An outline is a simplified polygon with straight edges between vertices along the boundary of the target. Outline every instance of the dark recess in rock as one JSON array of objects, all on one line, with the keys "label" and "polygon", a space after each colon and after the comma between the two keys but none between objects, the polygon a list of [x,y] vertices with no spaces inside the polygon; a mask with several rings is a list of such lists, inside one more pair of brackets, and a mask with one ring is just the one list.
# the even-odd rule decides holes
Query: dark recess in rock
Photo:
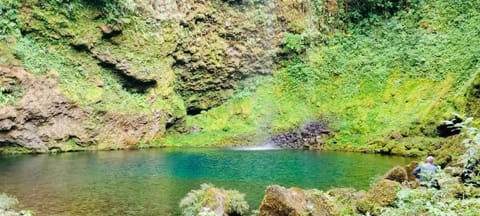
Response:
[{"label": "dark recess in rock", "polygon": [[203,109],[196,107],[188,107],[187,110],[187,115],[197,115],[201,113],[204,109]]},{"label": "dark recess in rock", "polygon": [[455,116],[455,118],[451,121],[446,121],[441,125],[437,127],[437,134],[441,137],[447,137],[459,134],[461,131],[461,127],[454,125],[463,122],[463,118],[462,120],[459,116]]},{"label": "dark recess in rock", "polygon": [[480,84],[476,84],[478,85],[474,85],[472,93],[472,96],[476,98],[480,98]]},{"label": "dark recess in rock", "polygon": [[0,141],[0,147],[20,147],[22,146],[15,143],[6,141],[5,141]]},{"label": "dark recess in rock", "polygon": [[156,86],[157,82],[156,80],[144,81],[139,80],[136,78],[132,76],[130,76],[116,69],[113,65],[106,63],[103,62],[99,64],[104,67],[108,68],[115,72],[121,80],[123,88],[131,92],[143,94],[147,92],[147,90]]}]

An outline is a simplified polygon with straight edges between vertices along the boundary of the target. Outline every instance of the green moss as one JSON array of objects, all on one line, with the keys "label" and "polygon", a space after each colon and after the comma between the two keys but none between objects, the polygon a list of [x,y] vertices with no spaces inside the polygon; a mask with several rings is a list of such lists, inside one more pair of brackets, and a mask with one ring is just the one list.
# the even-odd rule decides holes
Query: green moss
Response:
[{"label": "green moss", "polygon": [[[102,19],[98,19],[104,12],[96,5],[87,4],[81,1],[73,1],[67,5],[73,8],[74,14],[61,13],[62,8],[54,4],[41,8],[34,4],[29,7],[22,7],[20,22],[24,31],[31,32],[27,37],[19,38],[14,46],[17,58],[21,59],[26,71],[39,75],[48,73],[57,74],[63,94],[73,101],[84,107],[92,107],[98,112],[138,113],[150,115],[161,110],[176,117],[183,115],[185,109],[180,97],[173,91],[175,77],[171,68],[172,59],[166,56],[174,47],[172,42],[175,34],[169,25],[159,26],[153,26],[138,17],[132,17],[132,22],[123,26],[123,33],[111,41],[102,39],[102,34],[98,26],[104,25],[106,21]],[[101,51],[123,61],[129,62],[132,70],[137,72],[157,81],[157,87],[143,94],[132,93],[123,87],[123,81],[116,72],[99,65],[97,60],[88,52],[81,49],[91,49]],[[166,34],[158,34],[161,30]]]},{"label": "green moss", "polygon": [[[186,127],[201,129],[200,132],[185,135],[171,134],[162,143],[169,145],[203,145],[207,143],[229,145],[223,141],[229,141],[238,137],[258,137],[248,139],[262,143],[262,137],[300,126],[304,121],[312,119],[328,119],[335,135],[328,141],[328,149],[336,149],[387,153],[414,156],[421,155],[434,150],[444,143],[436,134],[435,127],[453,112],[466,112],[465,89],[472,85],[472,79],[477,76],[480,51],[479,46],[471,44],[480,44],[478,32],[475,24],[480,17],[480,12],[465,6],[471,3],[457,3],[450,5],[445,2],[425,1],[412,10],[401,12],[388,19],[379,21],[374,25],[352,25],[347,33],[327,36],[324,42],[307,48],[305,55],[288,62],[274,74],[273,81],[258,88],[244,96],[239,91],[231,99],[221,106],[195,116],[187,116]],[[391,138],[392,133],[402,134],[398,141]],[[449,12],[446,16],[439,15],[438,11]]]},{"label": "green moss", "polygon": [[30,149],[19,147],[7,146],[0,148],[0,154],[10,155],[21,154],[27,154],[34,153],[34,151]]},{"label": "green moss", "polygon": [[219,213],[227,215],[246,215],[249,210],[249,206],[245,199],[245,195],[235,190],[227,190],[220,188],[216,188],[210,184],[202,184],[200,190],[193,190],[188,193],[181,201],[179,206],[182,210],[183,215],[214,215]]}]

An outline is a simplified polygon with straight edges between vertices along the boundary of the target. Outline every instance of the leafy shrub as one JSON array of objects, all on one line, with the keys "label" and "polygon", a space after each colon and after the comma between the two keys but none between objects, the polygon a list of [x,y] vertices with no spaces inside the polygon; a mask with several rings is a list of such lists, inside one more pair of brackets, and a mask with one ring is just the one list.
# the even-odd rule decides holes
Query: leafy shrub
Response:
[{"label": "leafy shrub", "polygon": [[289,53],[291,52],[296,53],[301,53],[305,51],[306,47],[305,42],[306,44],[306,39],[305,35],[301,34],[299,34],[287,33],[284,38],[284,52]]},{"label": "leafy shrub", "polygon": [[16,212],[12,210],[13,207],[18,204],[18,200],[16,198],[9,196],[6,194],[2,193],[1,195],[0,193],[0,215],[14,216],[18,215],[25,216],[33,216],[34,214],[32,211],[28,210],[23,210],[19,212]]},{"label": "leafy shrub", "polygon": [[20,31],[18,28],[17,24],[18,10],[17,11],[18,5],[18,1],[16,0],[4,0],[0,1],[0,39],[3,39],[9,35],[13,35],[17,36],[20,35]]},{"label": "leafy shrub", "polygon": [[455,197],[449,196],[447,189],[438,190],[434,189],[420,188],[422,189],[404,189],[397,193],[397,200],[394,207],[383,208],[382,215],[480,215],[480,199],[472,198],[474,199],[455,199]]},{"label": "leafy shrub", "polygon": [[132,0],[103,0],[102,3],[103,3],[102,8],[103,11],[106,16],[106,18],[107,22],[112,23],[117,23],[126,24],[130,22],[130,20],[126,17],[136,14],[136,5],[134,1]]},{"label": "leafy shrub", "polygon": [[183,215],[189,216],[204,215],[216,215],[216,209],[223,209],[227,215],[246,215],[249,208],[248,203],[244,199],[245,195],[238,192],[234,190],[227,190],[216,188],[210,184],[202,184],[200,190],[192,190],[181,200],[180,205]]},{"label": "leafy shrub", "polygon": [[10,209],[17,204],[18,204],[18,200],[14,198],[9,196],[6,194],[2,193],[1,195],[0,193],[0,210],[8,210]]},{"label": "leafy shrub", "polygon": [[[454,128],[460,128],[466,137],[462,142],[466,150],[465,154],[461,158],[464,165],[463,172],[461,178],[465,183],[470,184],[477,186],[480,186],[480,133],[479,129],[470,125],[474,119],[471,116],[459,123],[455,124],[451,121],[445,121],[450,124]],[[463,119],[458,115],[456,115],[456,118]]]}]

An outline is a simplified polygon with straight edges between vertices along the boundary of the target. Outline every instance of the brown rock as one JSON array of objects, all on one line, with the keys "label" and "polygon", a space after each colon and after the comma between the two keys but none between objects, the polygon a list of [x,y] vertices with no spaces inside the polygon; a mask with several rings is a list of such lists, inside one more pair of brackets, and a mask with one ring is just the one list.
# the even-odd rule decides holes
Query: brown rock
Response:
[{"label": "brown rock", "polygon": [[413,175],[413,170],[418,166],[418,162],[416,161],[412,161],[411,163],[406,166],[405,165],[405,169],[407,173],[408,181],[416,181],[416,178],[414,174]]},{"label": "brown rock", "polygon": [[307,206],[307,198],[303,191],[299,188],[295,188],[287,189],[277,185],[273,185],[268,187],[265,195],[260,207],[259,216],[268,216],[299,215],[308,213]]},{"label": "brown rock", "polygon": [[261,216],[288,216],[313,215],[332,215],[336,211],[336,207],[329,197],[316,190],[307,190],[305,191],[299,188],[291,188],[287,189],[277,185],[273,185],[268,187],[265,195],[260,207],[259,214]]},{"label": "brown rock", "polygon": [[402,183],[408,180],[407,172],[405,168],[401,166],[396,166],[390,170],[384,175],[383,179],[385,179]]},{"label": "brown rock", "polygon": [[401,184],[395,181],[384,179],[376,183],[366,194],[362,199],[357,202],[357,210],[362,213],[369,213],[373,215],[378,215],[378,210],[380,207],[389,206],[393,204],[395,200],[397,192],[401,189]]},{"label": "brown rock", "polygon": [[403,138],[403,136],[400,132],[394,131],[393,133],[392,131],[391,138],[395,140],[399,140]]},{"label": "brown rock", "polygon": [[5,120],[0,120],[0,131],[8,131],[12,129],[15,125],[15,124],[12,120],[8,119],[3,119]]},{"label": "brown rock", "polygon": [[337,211],[337,206],[330,198],[319,191],[317,190],[306,190],[304,191],[308,199],[307,202],[307,207],[308,211],[311,215],[320,216],[324,216],[337,215],[338,209]]},{"label": "brown rock", "polygon": [[109,38],[113,37],[122,33],[121,28],[117,26],[113,27],[108,25],[99,25],[98,28],[102,31],[103,37],[108,38]]},{"label": "brown rock", "polygon": [[[94,113],[89,109],[79,107],[73,102],[63,96],[55,76],[49,75],[35,77],[19,67],[6,65],[0,68],[0,77],[9,77],[8,81],[13,79],[25,89],[25,93],[15,106],[0,106],[0,142],[32,149],[38,152],[45,152],[50,149],[71,150],[79,150],[89,148],[96,145],[96,149],[107,149],[111,147],[109,143],[115,143],[114,149],[131,147],[127,145],[136,145],[138,140],[151,140],[165,131],[166,117],[162,111],[153,111],[151,116],[135,114]],[[68,141],[73,140],[76,145],[63,145]],[[96,125],[91,124],[92,119],[96,121]],[[103,142],[107,145],[97,145]]]}]

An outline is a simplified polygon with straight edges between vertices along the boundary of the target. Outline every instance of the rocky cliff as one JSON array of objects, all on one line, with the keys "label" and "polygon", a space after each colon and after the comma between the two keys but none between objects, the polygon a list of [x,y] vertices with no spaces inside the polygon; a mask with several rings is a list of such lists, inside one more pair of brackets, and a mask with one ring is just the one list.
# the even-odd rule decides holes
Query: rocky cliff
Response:
[{"label": "rocky cliff", "polygon": [[260,75],[272,74],[285,32],[301,31],[306,14],[302,4],[291,1],[218,1],[186,0],[153,1],[149,0],[123,1],[49,1],[30,0],[19,3],[9,2],[2,11],[16,14],[10,21],[18,32],[4,35],[2,67],[1,74],[2,97],[13,99],[0,104],[0,147],[11,150],[20,147],[39,152],[93,149],[113,149],[134,147],[162,137],[168,127],[181,123],[185,115],[193,115],[220,105],[233,95],[239,81]]}]

